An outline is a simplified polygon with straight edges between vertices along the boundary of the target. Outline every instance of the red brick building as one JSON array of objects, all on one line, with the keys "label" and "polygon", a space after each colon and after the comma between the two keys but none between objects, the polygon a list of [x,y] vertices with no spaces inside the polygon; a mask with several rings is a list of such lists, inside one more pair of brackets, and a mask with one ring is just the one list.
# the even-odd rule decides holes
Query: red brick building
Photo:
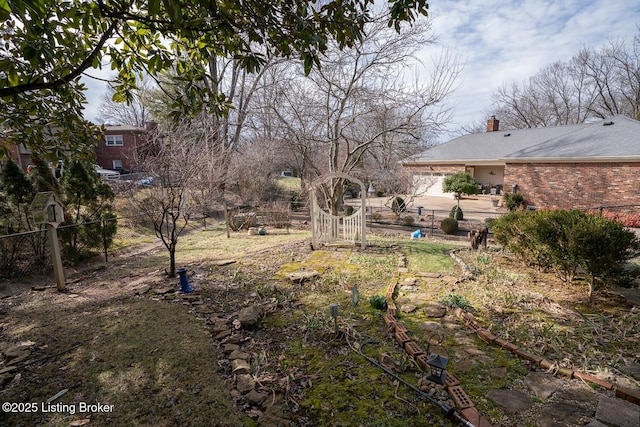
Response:
[{"label": "red brick building", "polygon": [[[12,159],[23,171],[28,172],[29,168],[32,163],[32,154],[31,150],[26,147],[22,144],[17,145],[13,144],[7,144],[8,148],[8,158]],[[56,174],[60,171],[56,169],[56,164],[49,161],[49,165]],[[4,163],[5,157],[0,158],[0,166]]]},{"label": "red brick building", "polygon": [[403,162],[403,167],[413,176],[413,184],[420,192],[435,195],[442,194],[442,182],[446,175],[463,170],[471,174],[487,193],[505,191],[522,193],[528,205],[544,208],[582,208],[607,205],[621,205],[640,204],[640,122],[623,116],[616,116],[612,118],[592,123],[542,128],[500,131],[498,121],[493,117],[487,122],[487,132],[466,135],[430,148],[424,152]]},{"label": "red brick building", "polygon": [[9,145],[9,157],[15,161],[25,172],[31,163],[31,151],[27,149],[24,145],[20,144],[21,145]]},{"label": "red brick building", "polygon": [[[136,160],[136,154],[141,150],[148,149],[148,145],[157,127],[156,122],[147,122],[144,128],[127,125],[105,125],[105,138],[99,142],[95,150],[96,158],[96,163],[102,168],[110,170],[125,171],[131,171],[137,169]],[[31,163],[31,151],[22,145],[13,145],[9,147],[9,157],[13,159],[25,172]]]},{"label": "red brick building", "polygon": [[137,127],[129,125],[105,125],[105,139],[100,141],[96,149],[96,160],[98,165],[103,168],[121,171],[131,171],[137,169],[136,160],[136,154],[148,144],[150,139],[150,132],[152,132],[157,128],[157,124],[153,122],[147,122],[144,128]]}]

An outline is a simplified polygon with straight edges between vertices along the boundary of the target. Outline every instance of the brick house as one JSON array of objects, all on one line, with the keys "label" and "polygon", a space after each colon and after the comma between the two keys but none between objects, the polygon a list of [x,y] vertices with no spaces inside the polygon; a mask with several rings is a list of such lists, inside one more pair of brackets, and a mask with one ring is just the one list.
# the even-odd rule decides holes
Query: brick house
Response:
[{"label": "brick house", "polygon": [[14,160],[25,172],[31,163],[31,151],[22,144],[18,145],[9,145],[9,153],[8,157]]},{"label": "brick house", "polygon": [[[146,122],[144,128],[127,125],[105,125],[105,136],[104,140],[100,140],[95,150],[96,158],[96,163],[102,168],[110,170],[125,171],[131,171],[136,169],[135,159],[140,150],[148,149],[149,145],[149,135],[157,129],[157,123],[153,122]],[[25,172],[31,163],[31,151],[23,145],[9,145],[9,158],[13,159]]]},{"label": "brick house", "polygon": [[462,171],[468,172],[482,185],[481,190],[489,194],[502,192],[522,192],[528,205],[544,208],[582,208],[607,205],[623,205],[640,204],[640,122],[623,116],[616,116],[598,122],[566,126],[500,131],[498,120],[493,117],[487,121],[487,132],[465,135],[443,144],[431,147],[425,151],[402,162],[403,168],[411,174],[413,184],[419,192],[434,195],[442,195],[442,182],[446,175]]},{"label": "brick house", "polygon": [[[32,163],[32,151],[23,144],[7,144],[8,154],[0,158],[0,167],[4,164],[5,159],[10,159],[14,161],[24,172],[28,172]],[[49,162],[49,165],[57,178],[60,176],[60,169],[56,167],[56,164],[52,162]]]},{"label": "brick house", "polygon": [[147,122],[144,128],[128,125],[105,125],[105,139],[101,140],[96,148],[96,161],[99,166],[103,168],[121,171],[131,171],[136,169],[135,159],[137,153],[147,145],[149,140],[149,133],[157,128],[156,122]]}]

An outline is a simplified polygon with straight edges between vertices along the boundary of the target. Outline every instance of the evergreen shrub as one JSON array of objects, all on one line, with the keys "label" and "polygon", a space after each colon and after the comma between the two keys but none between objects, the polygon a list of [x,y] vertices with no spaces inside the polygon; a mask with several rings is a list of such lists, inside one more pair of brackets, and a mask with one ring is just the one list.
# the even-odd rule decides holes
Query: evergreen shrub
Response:
[{"label": "evergreen shrub", "polygon": [[454,218],[449,217],[442,220],[441,224],[441,228],[445,234],[447,234],[451,235],[456,233],[458,229],[458,221]]},{"label": "evergreen shrub", "polygon": [[392,210],[395,214],[399,215],[401,213],[406,211],[406,205],[405,201],[402,197],[398,196],[393,200],[392,205]]},{"label": "evergreen shrub", "polygon": [[459,206],[455,205],[457,206],[453,206],[449,214],[449,218],[453,218],[459,221],[464,219],[462,210]]},{"label": "evergreen shrub", "polygon": [[571,281],[579,267],[583,269],[589,281],[589,293],[590,297],[596,285],[608,286],[626,280],[625,267],[628,260],[637,255],[640,244],[634,233],[628,230],[621,224],[600,216],[576,210],[539,210],[537,211],[514,211],[495,220],[493,224],[493,235],[495,240],[530,265],[553,270],[561,280]]},{"label": "evergreen shrub", "polygon": [[513,211],[517,210],[521,206],[522,206],[524,202],[524,196],[520,193],[508,193],[504,195],[505,204],[509,211]]}]

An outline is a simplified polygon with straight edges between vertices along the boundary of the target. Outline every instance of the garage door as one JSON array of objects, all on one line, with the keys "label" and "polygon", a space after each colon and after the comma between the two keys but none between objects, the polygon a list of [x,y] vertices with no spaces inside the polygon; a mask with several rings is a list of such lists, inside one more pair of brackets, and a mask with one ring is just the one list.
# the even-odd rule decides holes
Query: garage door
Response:
[{"label": "garage door", "polygon": [[421,174],[417,174],[413,176],[413,185],[416,190],[418,195],[439,196],[447,196],[451,193],[445,193],[442,191],[442,187],[445,177],[442,173],[423,173]]}]

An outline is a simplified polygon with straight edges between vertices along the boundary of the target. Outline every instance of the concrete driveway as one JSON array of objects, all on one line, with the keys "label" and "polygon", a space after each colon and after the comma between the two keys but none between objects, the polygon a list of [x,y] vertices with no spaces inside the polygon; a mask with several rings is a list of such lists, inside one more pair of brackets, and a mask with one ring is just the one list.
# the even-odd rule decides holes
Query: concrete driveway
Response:
[{"label": "concrete driveway", "polygon": [[[502,200],[500,196],[480,195],[466,196],[460,200],[460,206],[463,212],[465,219],[483,221],[487,218],[495,218],[504,214],[508,210],[502,204]],[[436,217],[442,217],[447,216],[451,209],[458,202],[451,196],[420,196],[415,198],[408,206],[408,211],[417,214],[419,205],[422,207],[422,215],[430,215],[435,214]],[[367,199],[367,204],[375,210],[385,208],[385,203],[389,203],[387,197],[371,197]],[[500,198],[499,206],[493,207],[491,198]]]}]

